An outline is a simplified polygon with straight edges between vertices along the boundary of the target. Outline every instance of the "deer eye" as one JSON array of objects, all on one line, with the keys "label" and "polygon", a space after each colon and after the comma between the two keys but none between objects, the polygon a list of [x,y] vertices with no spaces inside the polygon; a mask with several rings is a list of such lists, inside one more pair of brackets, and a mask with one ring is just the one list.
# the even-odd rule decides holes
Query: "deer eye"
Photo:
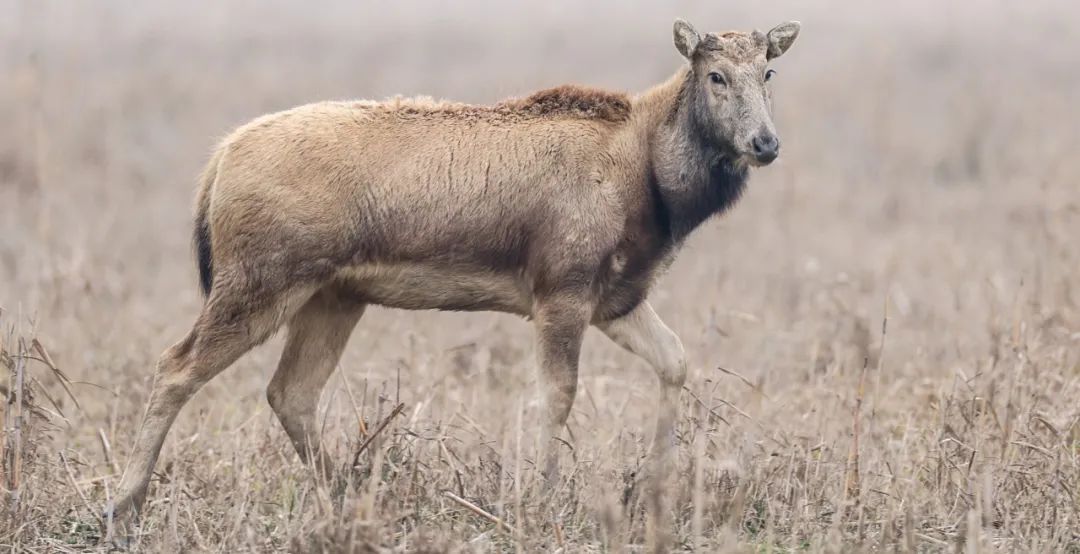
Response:
[{"label": "deer eye", "polygon": [[709,72],[708,76],[711,82],[718,85],[726,85],[726,82],[724,78],[720,73],[714,72]]},{"label": "deer eye", "polygon": [[770,69],[765,72],[764,76],[764,80],[767,81],[771,80],[771,78],[776,74],[776,70]]}]

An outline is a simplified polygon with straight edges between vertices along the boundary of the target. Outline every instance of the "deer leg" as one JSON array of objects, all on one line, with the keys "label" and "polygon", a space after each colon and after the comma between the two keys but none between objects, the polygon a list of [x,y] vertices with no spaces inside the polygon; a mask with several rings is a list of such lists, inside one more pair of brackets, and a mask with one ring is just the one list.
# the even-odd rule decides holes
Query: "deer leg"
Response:
[{"label": "deer leg", "polygon": [[153,469],[167,434],[180,410],[199,388],[230,365],[243,354],[270,336],[278,327],[283,316],[306,298],[295,293],[287,295],[267,295],[247,290],[237,291],[222,287],[212,292],[193,328],[185,338],[165,351],[158,361],[154,383],[133,450],[111,506],[107,508],[107,513],[117,517],[125,515],[129,509],[140,511]]},{"label": "deer leg", "polygon": [[534,322],[536,330],[540,394],[543,406],[538,463],[542,463],[542,473],[549,484],[556,482],[559,478],[558,451],[555,441],[565,425],[574,401],[577,385],[577,373],[581,342],[591,316],[593,305],[585,295],[562,294],[537,301],[534,307]]},{"label": "deer leg", "polygon": [[687,366],[683,346],[677,335],[667,327],[647,302],[643,302],[623,317],[597,325],[612,341],[648,362],[657,373],[660,385],[658,414],[653,442],[649,455],[649,471],[652,491],[649,509],[653,516],[654,525],[662,538],[668,511],[665,506],[666,491],[670,491],[670,480],[674,474],[673,457],[675,442],[675,426],[678,415],[680,393],[686,378]]},{"label": "deer leg", "polygon": [[301,459],[314,464],[317,469],[328,477],[332,467],[321,448],[316,418],[317,406],[323,387],[335,369],[352,331],[364,311],[365,305],[342,296],[334,289],[323,289],[304,304],[288,323],[288,336],[278,367],[267,389],[267,398]]},{"label": "deer leg", "polygon": [[674,427],[678,414],[678,403],[681,390],[686,378],[687,369],[684,349],[678,336],[667,327],[647,302],[643,302],[628,314],[621,318],[606,322],[597,325],[613,342],[642,358],[652,366],[658,375],[660,387],[659,410],[653,444],[650,453],[653,459],[658,462],[666,461],[674,445]]}]

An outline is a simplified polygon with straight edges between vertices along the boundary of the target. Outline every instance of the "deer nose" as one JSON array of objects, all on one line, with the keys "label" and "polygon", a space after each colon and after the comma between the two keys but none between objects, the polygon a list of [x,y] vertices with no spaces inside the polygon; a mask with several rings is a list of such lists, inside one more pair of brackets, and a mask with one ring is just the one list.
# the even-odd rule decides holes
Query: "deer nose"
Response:
[{"label": "deer nose", "polygon": [[752,147],[753,153],[758,162],[765,164],[769,163],[776,159],[779,153],[780,144],[778,138],[772,133],[764,130],[752,139]]}]

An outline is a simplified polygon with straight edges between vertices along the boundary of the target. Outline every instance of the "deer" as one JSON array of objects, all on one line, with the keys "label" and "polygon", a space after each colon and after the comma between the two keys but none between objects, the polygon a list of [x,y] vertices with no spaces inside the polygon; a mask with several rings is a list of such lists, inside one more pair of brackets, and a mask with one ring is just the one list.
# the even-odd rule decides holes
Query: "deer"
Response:
[{"label": "deer", "polygon": [[322,389],[334,371],[351,334],[369,304],[409,310],[500,311],[527,317],[534,327],[541,413],[536,434],[542,476],[559,479],[557,440],[573,405],[578,384],[578,360],[584,334],[590,325],[655,368],[659,384],[657,419],[648,457],[655,468],[669,467],[687,363],[681,339],[662,321],[646,297],[693,230],[734,205],[746,189],[750,170],[774,162],[781,149],[771,114],[770,63],[791,48],[801,25],[790,21],[768,31],[700,33],[686,21],[674,21],[674,45],[685,61],[668,80],[636,95],[567,85],[488,105],[468,105],[423,97],[315,103],[256,118],[221,140],[200,178],[195,202],[194,245],[204,303],[189,333],[160,356],[142,421],[108,516],[139,513],[165,437],[184,404],[206,383],[284,326],[288,330],[283,351],[266,396],[301,460],[325,471],[330,463],[320,444],[316,413]]}]

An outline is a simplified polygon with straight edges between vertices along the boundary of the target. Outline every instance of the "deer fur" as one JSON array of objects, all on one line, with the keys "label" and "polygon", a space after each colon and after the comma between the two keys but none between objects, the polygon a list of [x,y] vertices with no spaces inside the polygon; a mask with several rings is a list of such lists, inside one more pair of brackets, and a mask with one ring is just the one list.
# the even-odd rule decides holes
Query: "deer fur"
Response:
[{"label": "deer fur", "polygon": [[[402,309],[493,310],[525,315],[534,321],[544,408],[539,443],[544,449],[564,425],[576,392],[578,355],[584,330],[591,324],[656,368],[662,389],[653,455],[662,460],[669,452],[686,365],[682,344],[645,299],[689,233],[710,217],[728,210],[743,193],[754,158],[747,153],[752,134],[773,131],[764,76],[767,62],[789,48],[799,26],[788,22],[769,32],[698,35],[688,23],[676,21],[675,44],[688,63],[665,82],[637,96],[567,85],[485,107],[421,99],[317,103],[261,117],[236,130],[219,144],[201,178],[196,203],[195,243],[205,303],[190,333],[161,356],[147,412],[117,496],[116,510],[140,506],[164,438],[181,407],[203,385],[284,324],[289,329],[284,352],[266,395],[300,456],[327,469],[314,420],[318,398],[365,306],[373,304]],[[544,474],[557,477],[557,459],[552,448],[545,456]],[[722,87],[711,80],[717,71],[727,75]]]}]

